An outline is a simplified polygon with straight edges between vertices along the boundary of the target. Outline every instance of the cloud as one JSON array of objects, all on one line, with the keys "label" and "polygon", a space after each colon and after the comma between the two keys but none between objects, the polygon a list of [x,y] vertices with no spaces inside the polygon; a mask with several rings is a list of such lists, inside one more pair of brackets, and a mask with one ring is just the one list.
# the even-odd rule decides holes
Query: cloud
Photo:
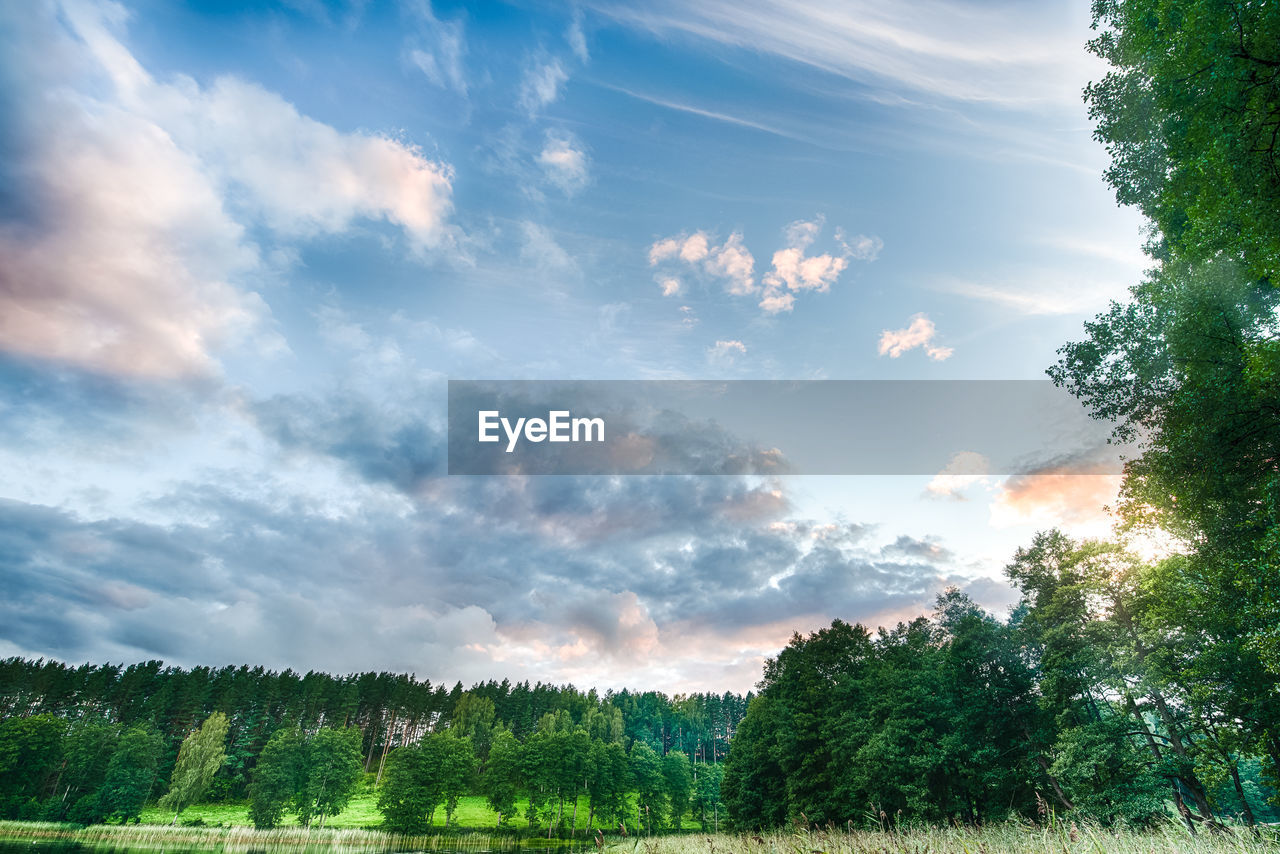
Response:
[{"label": "cloud", "polygon": [[575,195],[586,186],[589,180],[588,157],[580,142],[572,135],[565,132],[547,131],[545,144],[537,159],[544,170],[548,181],[557,187],[567,196]]},{"label": "cloud", "polygon": [[772,261],[772,270],[763,277],[764,290],[760,307],[768,313],[774,314],[793,309],[796,292],[807,290],[826,292],[848,265],[848,254],[839,257],[828,254],[806,257],[805,252],[821,231],[824,220],[820,217],[812,221],[795,221],[785,229],[787,247],[774,253]]},{"label": "cloud", "polygon": [[846,236],[842,229],[836,228],[836,240],[842,247],[846,255],[856,260],[871,262],[877,259],[884,246],[883,240],[877,236],[871,236],[859,234],[850,238]]},{"label": "cloud", "polygon": [[441,21],[435,17],[428,3],[408,5],[420,26],[418,32],[407,38],[404,55],[407,63],[424,74],[434,86],[451,90],[465,97],[469,90],[463,66],[463,59],[467,51],[463,20]]},{"label": "cloud", "polygon": [[521,81],[518,99],[518,104],[525,113],[532,118],[557,99],[560,88],[569,78],[559,59],[551,58],[541,61],[534,61],[527,68]]},{"label": "cloud", "polygon": [[969,450],[955,454],[944,469],[932,478],[927,485],[925,494],[929,497],[965,500],[964,491],[973,485],[990,485],[990,461],[981,454]]},{"label": "cloud", "polygon": [[666,1],[639,5],[614,2],[595,3],[595,11],[654,34],[680,33],[758,53],[778,56],[845,78],[870,89],[914,103],[923,98],[938,103],[986,103],[1009,107],[1029,107],[1047,103],[1065,109],[1075,107],[1079,89],[1100,65],[1080,49],[1072,21],[1063,21],[1061,14],[1009,14],[999,7],[933,2],[908,6],[883,0],[870,0],[853,5],[825,0],[781,4],[772,0],[716,0],[695,4]]},{"label": "cloud", "polygon": [[565,34],[566,40],[575,56],[583,63],[588,62],[590,57],[582,24],[582,12],[576,9]]},{"label": "cloud", "polygon": [[737,356],[746,354],[747,349],[743,342],[731,339],[729,340],[717,340],[712,347],[708,349],[708,360],[715,362],[732,362]]},{"label": "cloud", "polygon": [[1082,474],[1047,470],[1032,474],[1010,477],[998,488],[991,506],[991,524],[998,528],[1022,525],[1035,525],[1041,527],[1060,527],[1078,536],[1106,536],[1110,530],[1112,519],[1105,508],[1115,503],[1122,479],[1120,474]]},{"label": "cloud", "polygon": [[932,343],[936,333],[935,325],[924,313],[913,315],[909,325],[904,329],[882,331],[879,343],[879,355],[887,355],[891,358],[897,358],[909,351],[918,348],[923,348],[930,359],[941,362],[953,355],[954,349]]},{"label": "cloud", "polygon": [[755,286],[753,274],[755,260],[743,244],[743,235],[739,232],[733,232],[721,247],[712,249],[705,262],[705,266],[709,273],[723,277],[727,281],[726,290],[733,295],[747,295],[754,292]]},{"label": "cloud", "polygon": [[[858,235],[853,246],[846,242],[843,232],[837,228],[837,238],[844,251],[839,257],[828,253],[809,256],[807,250],[821,232],[824,222],[822,216],[811,220],[798,220],[783,229],[787,246],[773,253],[771,270],[762,278],[763,290],[759,305],[766,313],[775,314],[793,309],[797,293],[805,291],[827,292],[848,266],[850,258],[869,261],[874,259],[883,244],[879,239]],[[716,245],[706,231],[699,231],[658,239],[649,247],[648,258],[651,266],[678,261],[695,268],[712,278],[721,280],[727,293],[736,296],[753,295],[759,291],[754,276],[755,259],[744,243],[742,232],[734,231],[721,245]],[[664,295],[672,295],[678,291],[667,291],[664,284]]]},{"label": "cloud", "polygon": [[523,241],[520,251],[521,261],[534,268],[546,272],[578,272],[578,267],[572,258],[555,239],[554,235],[544,226],[528,221],[522,221],[520,225]]},{"label": "cloud", "polygon": [[722,281],[726,292],[735,295],[746,295],[755,291],[754,258],[744,244],[742,233],[734,231],[721,245],[715,245],[705,231],[697,231],[691,234],[664,238],[655,241],[649,248],[648,256],[650,265],[655,266],[667,261],[677,260],[702,271],[705,275]]},{"label": "cloud", "polygon": [[283,348],[268,326],[269,310],[245,284],[267,273],[260,249],[245,236],[248,227],[263,224],[278,237],[294,239],[345,231],[358,219],[383,219],[402,229],[418,253],[450,242],[451,172],[412,147],[384,137],[344,133],[302,115],[282,98],[246,81],[222,77],[206,90],[187,77],[159,84],[112,33],[121,26],[118,6],[67,6],[61,19],[48,12],[29,15],[7,28],[5,77],[23,79],[12,113],[4,154],[22,177],[13,191],[32,215],[0,225],[0,344],[9,352],[58,361],[104,373],[169,379],[217,374],[216,350],[228,343],[256,340],[260,351]]},{"label": "cloud", "polygon": [[678,278],[671,276],[660,276],[655,279],[659,286],[663,296],[673,296],[680,293],[682,285]]}]

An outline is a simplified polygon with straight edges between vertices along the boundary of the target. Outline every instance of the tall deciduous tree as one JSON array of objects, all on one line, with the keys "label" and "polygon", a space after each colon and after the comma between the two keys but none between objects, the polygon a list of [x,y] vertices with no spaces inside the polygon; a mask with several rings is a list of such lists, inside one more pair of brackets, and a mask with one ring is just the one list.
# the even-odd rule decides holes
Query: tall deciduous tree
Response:
[{"label": "tall deciduous tree", "polygon": [[229,723],[227,717],[222,712],[216,712],[205,720],[199,729],[188,735],[181,745],[168,792],[160,799],[160,806],[174,810],[172,824],[176,824],[179,815],[183,809],[203,796],[215,774],[222,765],[226,756],[225,746]]}]

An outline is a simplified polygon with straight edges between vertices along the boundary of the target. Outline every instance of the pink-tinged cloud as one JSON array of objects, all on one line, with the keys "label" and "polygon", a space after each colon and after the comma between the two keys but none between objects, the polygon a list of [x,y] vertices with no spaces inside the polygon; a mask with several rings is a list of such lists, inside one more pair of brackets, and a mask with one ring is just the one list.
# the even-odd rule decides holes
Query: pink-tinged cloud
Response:
[{"label": "pink-tinged cloud", "polygon": [[1008,527],[1018,525],[1034,525],[1042,527],[1060,527],[1078,536],[1102,536],[1109,532],[1112,520],[1105,508],[1115,503],[1121,483],[1121,476],[1109,474],[1070,474],[1057,471],[1010,477],[998,489],[991,506],[991,524],[996,527]]},{"label": "pink-tinged cloud", "polygon": [[930,359],[941,362],[954,354],[953,348],[938,345],[933,343],[936,333],[936,326],[924,313],[913,315],[907,327],[896,330],[883,330],[880,337],[878,350],[880,355],[887,355],[891,358],[897,358],[913,349],[922,348]]},{"label": "pink-tinged cloud", "polygon": [[858,237],[863,240],[874,240],[876,244],[860,245],[856,251],[846,242],[842,231],[837,228],[837,238],[845,252],[839,256],[826,253],[808,257],[807,251],[822,229],[824,221],[820,216],[812,221],[795,221],[785,229],[787,246],[775,252],[772,258],[772,268],[763,278],[764,291],[759,306],[765,313],[776,314],[793,310],[796,293],[804,291],[827,292],[847,268],[851,257],[872,261],[878,251],[879,239]]},{"label": "pink-tinged cloud", "polygon": [[735,295],[751,294],[755,289],[754,270],[754,258],[743,242],[743,234],[734,231],[721,245],[715,245],[705,231],[697,231],[690,235],[681,235],[657,240],[650,247],[648,255],[650,265],[655,266],[664,262],[679,262],[699,270],[706,276],[722,281],[726,292]]},{"label": "pink-tinged cloud", "polygon": [[[285,347],[267,328],[268,309],[245,284],[265,271],[257,247],[245,237],[246,225],[264,225],[282,239],[302,239],[345,231],[358,219],[384,220],[402,230],[414,254],[452,244],[450,169],[425,158],[414,146],[382,136],[342,132],[300,114],[290,103],[252,83],[223,77],[206,89],[187,78],[156,82],[116,36],[124,15],[113,5],[76,4],[63,8],[61,17],[33,15],[22,22],[31,87],[8,120],[26,141],[21,192],[37,212],[23,224],[0,228],[0,350],[111,374],[165,379],[217,375],[216,353],[222,345],[249,339],[261,351]],[[38,60],[32,43],[62,58],[57,63]]]}]

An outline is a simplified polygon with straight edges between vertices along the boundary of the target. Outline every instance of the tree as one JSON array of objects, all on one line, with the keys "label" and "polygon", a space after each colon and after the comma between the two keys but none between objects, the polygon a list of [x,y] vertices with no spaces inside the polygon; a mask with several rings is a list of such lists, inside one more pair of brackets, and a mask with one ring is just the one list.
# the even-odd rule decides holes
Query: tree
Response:
[{"label": "tree", "polygon": [[718,833],[719,818],[722,804],[721,791],[724,775],[724,765],[703,763],[695,766],[695,778],[693,792],[693,809],[704,832],[709,831]]},{"label": "tree", "polygon": [[33,804],[55,777],[62,759],[63,737],[66,730],[66,722],[51,715],[38,715],[0,720],[0,816],[7,818],[18,818],[28,804]]},{"label": "tree", "polygon": [[430,776],[426,754],[417,746],[395,748],[389,755],[382,784],[379,791],[378,808],[383,815],[385,828],[390,832],[412,835],[424,834],[430,827],[431,815],[443,799],[438,787],[424,783]]},{"label": "tree", "polygon": [[181,746],[171,780],[169,790],[160,800],[160,806],[174,810],[172,824],[176,824],[179,815],[183,808],[202,797],[214,775],[222,765],[226,755],[225,746],[229,723],[227,718],[222,712],[216,712],[205,720],[199,729],[187,736]]},{"label": "tree", "polygon": [[264,747],[258,759],[250,792],[250,816],[256,828],[263,829],[277,827],[286,809],[305,787],[307,776],[306,738],[298,728],[286,728],[275,733]]},{"label": "tree", "polygon": [[515,803],[521,787],[520,758],[520,745],[508,729],[499,729],[493,739],[481,779],[481,785],[488,804],[498,817],[498,826],[512,817],[515,811]]},{"label": "tree", "polygon": [[1280,14],[1273,3],[1232,0],[1094,0],[1094,27],[1100,31],[1088,48],[1111,65],[1112,70],[1085,90],[1090,116],[1097,121],[1095,137],[1107,146],[1113,161],[1105,176],[1122,204],[1136,205],[1155,225],[1174,253],[1198,261],[1222,254],[1243,261],[1250,278],[1279,281],[1280,265],[1280,58]]},{"label": "tree", "polygon": [[591,742],[586,783],[589,805],[588,827],[592,826],[598,817],[603,824],[614,825],[626,820],[627,795],[630,788],[630,778],[627,755],[621,744],[615,741],[597,741]]},{"label": "tree", "polygon": [[435,811],[443,803],[446,808],[446,825],[451,825],[459,797],[467,792],[475,767],[475,759],[469,738],[459,738],[447,730],[424,737],[417,745],[395,749],[389,756],[386,775],[379,797],[379,808],[383,813],[385,826],[394,832],[415,834],[424,832],[432,825]]},{"label": "tree", "polygon": [[154,781],[163,744],[162,736],[149,725],[138,725],[126,729],[121,735],[117,746],[108,765],[104,781],[98,793],[98,807],[104,820],[116,819],[123,823],[140,820],[141,812]]},{"label": "tree", "polygon": [[630,757],[630,773],[635,789],[639,824],[645,832],[651,834],[655,828],[663,827],[668,802],[667,782],[664,776],[661,758],[656,753],[647,743],[638,742],[633,745]]},{"label": "tree", "polygon": [[362,774],[361,753],[361,731],[354,727],[343,729],[323,727],[307,743],[305,784],[298,802],[298,813],[301,824],[309,825],[314,816],[318,816],[322,828],[326,817],[338,814],[346,807],[355,791]]},{"label": "tree", "polygon": [[662,771],[666,786],[666,792],[669,808],[669,817],[670,827],[674,830],[679,830],[684,815],[688,810],[693,783],[691,766],[687,756],[680,752],[671,752],[662,758]]}]

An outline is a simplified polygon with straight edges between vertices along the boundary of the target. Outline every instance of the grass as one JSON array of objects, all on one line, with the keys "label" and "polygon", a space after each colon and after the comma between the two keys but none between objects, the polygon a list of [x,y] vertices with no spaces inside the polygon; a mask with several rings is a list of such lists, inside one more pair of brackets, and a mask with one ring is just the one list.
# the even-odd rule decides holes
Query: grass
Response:
[{"label": "grass", "polygon": [[[1191,836],[1183,825],[1171,823],[1149,832],[1111,830],[1071,824],[1048,827],[1014,822],[982,827],[918,827],[895,831],[810,831],[707,835],[701,833],[647,838],[611,837],[600,854],[1087,854],[1274,854],[1279,849],[1275,830],[1264,830],[1261,838],[1242,828]],[[292,827],[263,831],[242,827],[97,826],[81,829],[72,825],[30,822],[0,822],[0,838],[108,847],[116,851],[192,849],[242,854],[278,851],[331,854],[371,854],[394,851],[486,852],[499,850],[520,851],[540,840],[519,841],[478,833],[455,836],[399,837],[375,831],[333,828],[323,830]]]},{"label": "grass", "polygon": [[1217,833],[1203,831],[1193,837],[1183,825],[1170,823],[1149,832],[1112,830],[1072,824],[1049,827],[1012,823],[981,827],[920,827],[897,831],[801,831],[789,833],[666,836],[617,842],[606,847],[606,853],[627,854],[1087,854],[1257,854],[1275,854],[1280,849],[1275,831],[1265,831],[1259,837],[1240,827]]}]

